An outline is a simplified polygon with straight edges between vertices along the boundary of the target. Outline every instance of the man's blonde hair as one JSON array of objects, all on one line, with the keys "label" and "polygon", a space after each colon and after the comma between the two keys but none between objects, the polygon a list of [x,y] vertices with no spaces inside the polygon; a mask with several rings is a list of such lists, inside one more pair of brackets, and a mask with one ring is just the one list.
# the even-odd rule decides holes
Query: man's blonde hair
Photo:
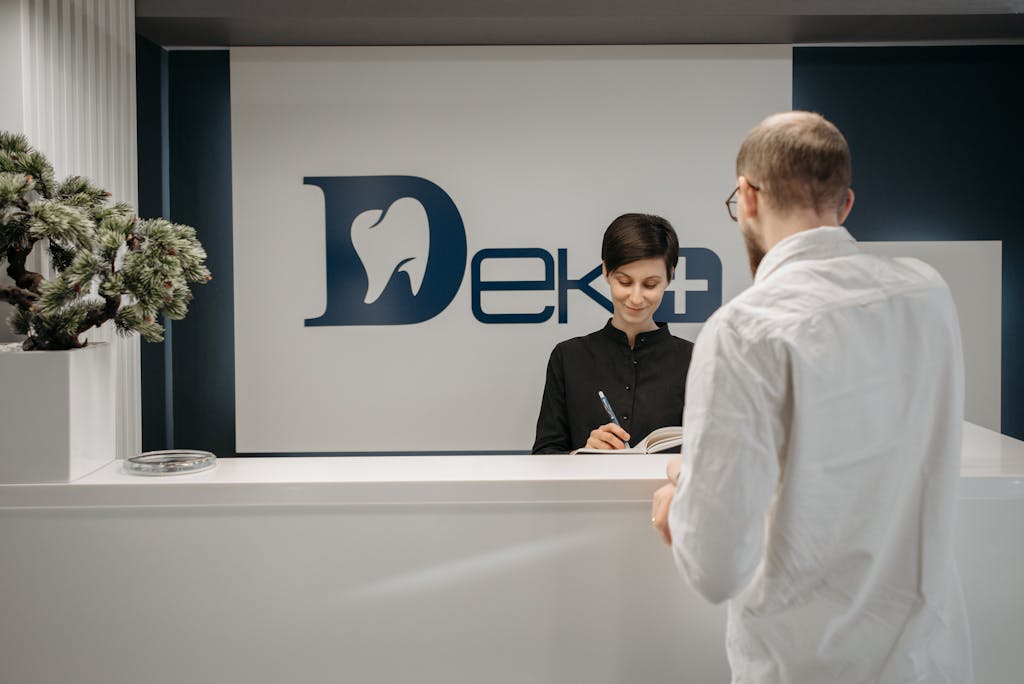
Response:
[{"label": "man's blonde hair", "polygon": [[794,111],[768,117],[751,131],[741,145],[736,161],[736,176],[744,176],[764,193],[768,204],[780,212],[811,208],[818,212],[842,209],[852,180],[851,158],[847,141],[836,126],[817,113]]}]

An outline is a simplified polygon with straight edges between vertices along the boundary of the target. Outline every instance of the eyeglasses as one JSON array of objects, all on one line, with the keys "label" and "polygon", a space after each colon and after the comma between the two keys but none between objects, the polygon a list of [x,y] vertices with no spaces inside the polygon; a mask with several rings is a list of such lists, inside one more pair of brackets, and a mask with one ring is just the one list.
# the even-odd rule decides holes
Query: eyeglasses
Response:
[{"label": "eyeglasses", "polygon": [[[738,185],[729,196],[725,202],[729,216],[734,221],[738,221],[737,208],[738,200],[737,196],[739,189]],[[749,187],[756,191],[760,191],[760,187],[754,185],[748,182]]]}]

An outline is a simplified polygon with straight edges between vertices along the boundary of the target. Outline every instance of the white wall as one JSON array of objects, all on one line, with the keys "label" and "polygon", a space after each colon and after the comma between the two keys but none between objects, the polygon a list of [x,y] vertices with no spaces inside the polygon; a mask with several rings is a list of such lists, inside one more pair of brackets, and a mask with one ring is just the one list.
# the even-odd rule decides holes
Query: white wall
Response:
[{"label": "white wall", "polygon": [[[137,203],[134,10],[133,0],[8,0],[0,4],[0,75],[0,129],[24,132],[32,145],[48,156],[58,177],[84,175],[111,192],[113,200]],[[137,453],[141,447],[141,424],[139,374],[139,342],[136,336],[127,340],[117,337],[109,328],[90,335],[90,339],[111,339],[118,352],[118,457]],[[14,339],[3,322],[0,340]],[[45,273],[47,264],[40,257],[36,267]],[[10,308],[4,307],[0,312],[5,322]]]},{"label": "white wall", "polygon": [[865,251],[889,257],[915,257],[933,266],[945,280],[951,291],[957,310],[961,330],[965,371],[965,420],[998,432],[1001,428],[1002,256],[1002,243],[998,241],[966,241],[860,242]]},{"label": "white wall", "polygon": [[[609,223],[625,211],[661,214],[674,224],[684,248],[711,250],[721,261],[724,300],[750,285],[750,274],[742,240],[723,203],[735,185],[734,160],[739,143],[758,119],[791,106],[792,49],[788,46],[603,46],[236,48],[231,51],[236,397],[237,447],[240,452],[517,451],[532,447],[548,357],[556,342],[600,329],[610,314],[578,291],[569,291],[562,324],[555,291],[483,292],[480,307],[487,313],[535,313],[554,305],[557,311],[543,323],[483,323],[472,314],[471,264],[476,253],[497,248],[543,249],[557,273],[557,252],[566,249],[567,279],[578,279],[600,263],[601,236]],[[464,223],[468,252],[464,263],[439,270],[464,276],[449,306],[430,320],[409,324],[304,325],[331,307],[328,291],[327,247],[326,212],[324,191],[302,182],[306,176],[369,176],[416,175],[435,183],[449,195]],[[421,253],[448,221],[429,219],[429,240],[397,219],[373,228],[394,257],[410,257],[428,272],[441,259]],[[535,281],[545,275],[540,258],[487,260],[480,269],[483,281]],[[698,311],[698,261],[681,262],[672,287],[677,315]],[[345,194],[345,203],[380,212],[389,206],[362,189]],[[703,319],[669,323],[674,334],[693,340]],[[330,226],[334,243],[356,235],[355,221]],[[387,292],[400,295],[410,287],[394,277]],[[370,273],[368,258],[345,271]],[[362,309],[360,301],[344,303],[346,312]],[[607,293],[606,283],[598,276],[593,289]]]}]

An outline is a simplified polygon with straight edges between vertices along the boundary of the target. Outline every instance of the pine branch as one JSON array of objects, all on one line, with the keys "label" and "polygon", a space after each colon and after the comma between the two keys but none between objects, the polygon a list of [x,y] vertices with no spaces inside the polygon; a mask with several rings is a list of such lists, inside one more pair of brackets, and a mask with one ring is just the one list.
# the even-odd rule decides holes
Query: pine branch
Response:
[{"label": "pine branch", "polygon": [[80,249],[89,249],[94,238],[95,226],[86,212],[77,207],[54,200],[44,199],[33,202],[28,206],[32,216],[30,223],[30,232],[33,237],[55,239]]},{"label": "pine branch", "polygon": [[43,283],[39,299],[39,308],[47,310],[56,310],[77,299],[81,291],[80,287],[73,288],[69,283],[66,274],[60,274]]},{"label": "pine branch", "polygon": [[54,196],[69,204],[86,209],[93,209],[103,204],[110,197],[110,193],[98,187],[93,186],[84,178],[80,176],[70,176],[54,190]]},{"label": "pine branch", "polygon": [[27,152],[20,153],[17,160],[20,170],[34,178],[39,192],[44,196],[52,196],[55,183],[53,168],[42,153],[30,148]]},{"label": "pine branch", "polygon": [[71,264],[76,253],[74,248],[66,248],[58,242],[51,240],[49,246],[50,260],[53,271],[59,273],[65,271]]},{"label": "pine branch", "polygon": [[0,149],[15,154],[27,154],[31,149],[27,138],[24,134],[6,131],[0,131]]},{"label": "pine branch", "polygon": [[32,319],[36,315],[29,309],[23,309],[17,306],[8,320],[11,331],[18,335],[30,335]]},{"label": "pine branch", "polygon": [[0,206],[4,206],[13,205],[21,203],[25,194],[31,186],[32,182],[31,178],[21,174],[9,172],[0,172]]},{"label": "pine branch", "polygon": [[111,297],[109,296],[103,298],[104,304],[94,306],[89,310],[84,319],[78,326],[75,335],[76,339],[81,334],[93,327],[99,327],[104,323],[116,317],[121,304],[121,295]]},{"label": "pine branch", "polygon": [[9,247],[6,254],[8,263],[7,273],[18,287],[39,294],[43,279],[40,274],[26,269],[25,262],[36,240],[31,240],[27,247],[15,245]]},{"label": "pine branch", "polygon": [[7,302],[19,308],[27,309],[31,307],[37,299],[37,294],[29,290],[14,286],[0,286],[0,301]]},{"label": "pine branch", "polygon": [[43,310],[34,315],[31,322],[32,334],[24,343],[23,348],[27,350],[31,349],[46,350],[76,349],[85,345],[78,340],[76,332],[89,314],[89,305],[83,302],[76,302],[55,310]]},{"label": "pine branch", "polygon": [[133,304],[120,309],[115,318],[115,326],[120,334],[125,336],[138,332],[146,341],[153,342],[163,341],[164,327],[155,321],[156,317],[137,304]]}]

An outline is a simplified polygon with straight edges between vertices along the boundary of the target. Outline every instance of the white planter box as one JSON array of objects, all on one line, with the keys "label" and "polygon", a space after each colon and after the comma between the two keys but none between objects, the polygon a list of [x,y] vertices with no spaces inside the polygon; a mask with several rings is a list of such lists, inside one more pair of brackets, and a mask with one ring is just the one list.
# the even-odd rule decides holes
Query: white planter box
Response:
[{"label": "white planter box", "polygon": [[0,484],[21,483],[70,482],[92,472],[113,460],[116,452],[116,421],[113,350],[109,343],[93,343],[82,349],[67,351],[38,351],[0,350]]}]

